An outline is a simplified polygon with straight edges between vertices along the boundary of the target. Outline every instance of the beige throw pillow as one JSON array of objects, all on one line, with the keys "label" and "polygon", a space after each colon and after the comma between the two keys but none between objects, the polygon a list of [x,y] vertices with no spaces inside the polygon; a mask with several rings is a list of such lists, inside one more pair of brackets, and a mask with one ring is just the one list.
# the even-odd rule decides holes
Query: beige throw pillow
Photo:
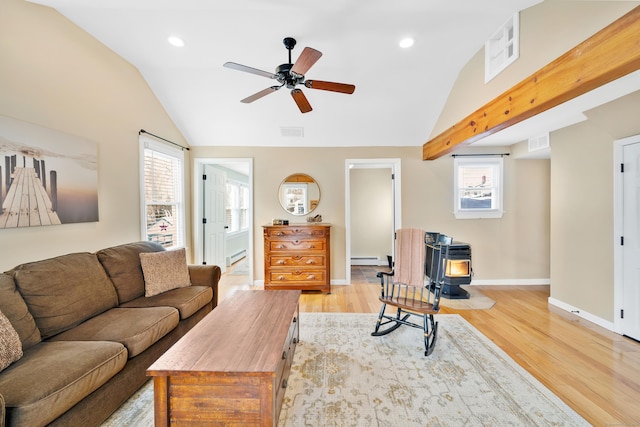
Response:
[{"label": "beige throw pillow", "polygon": [[18,334],[11,324],[7,317],[0,311],[0,372],[6,368],[11,364],[21,358],[23,354],[21,341]]},{"label": "beige throw pillow", "polygon": [[145,296],[148,297],[162,293],[177,288],[191,286],[190,279],[186,258],[186,250],[184,248],[175,250],[158,252],[143,252],[139,254],[142,269],[145,282]]}]

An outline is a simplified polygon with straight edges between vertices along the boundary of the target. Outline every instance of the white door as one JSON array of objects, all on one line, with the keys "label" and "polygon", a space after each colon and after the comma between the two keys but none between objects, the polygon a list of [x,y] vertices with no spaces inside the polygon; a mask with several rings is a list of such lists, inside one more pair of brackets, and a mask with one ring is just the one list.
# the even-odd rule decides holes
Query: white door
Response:
[{"label": "white door", "polygon": [[204,247],[204,259],[206,264],[219,266],[224,274],[226,270],[225,248],[226,238],[226,173],[211,165],[204,165],[204,173],[206,177],[204,181],[204,217],[206,221],[203,225]]},{"label": "white door", "polygon": [[622,260],[623,264],[622,277],[623,284],[622,311],[622,334],[640,341],[640,143],[625,145],[623,149],[623,155],[624,173],[622,173],[623,187],[623,233]]}]

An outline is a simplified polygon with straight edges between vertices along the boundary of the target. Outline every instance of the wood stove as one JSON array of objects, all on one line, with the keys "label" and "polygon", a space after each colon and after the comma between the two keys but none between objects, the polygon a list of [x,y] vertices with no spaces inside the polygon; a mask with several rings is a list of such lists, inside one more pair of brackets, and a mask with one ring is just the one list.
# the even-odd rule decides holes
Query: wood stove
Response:
[{"label": "wood stove", "polygon": [[425,273],[429,278],[430,286],[435,286],[438,282],[441,287],[441,297],[451,299],[466,299],[470,297],[469,293],[460,287],[460,285],[466,285],[471,283],[471,248],[469,244],[462,242],[452,241],[452,238],[438,233],[426,233],[425,238],[426,252]]}]

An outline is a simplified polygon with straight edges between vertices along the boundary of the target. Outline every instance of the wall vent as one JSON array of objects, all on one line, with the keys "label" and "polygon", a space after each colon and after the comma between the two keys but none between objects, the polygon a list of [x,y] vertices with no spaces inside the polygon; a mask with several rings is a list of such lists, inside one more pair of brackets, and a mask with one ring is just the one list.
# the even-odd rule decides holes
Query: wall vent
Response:
[{"label": "wall vent", "polygon": [[281,127],[281,136],[286,137],[304,137],[304,128],[302,127]]},{"label": "wall vent", "polygon": [[549,148],[549,133],[544,134],[529,138],[528,143],[528,152],[532,152],[544,149]]},{"label": "wall vent", "polygon": [[246,256],[246,251],[247,250],[243,249],[226,258],[227,259],[227,266],[230,266]]}]

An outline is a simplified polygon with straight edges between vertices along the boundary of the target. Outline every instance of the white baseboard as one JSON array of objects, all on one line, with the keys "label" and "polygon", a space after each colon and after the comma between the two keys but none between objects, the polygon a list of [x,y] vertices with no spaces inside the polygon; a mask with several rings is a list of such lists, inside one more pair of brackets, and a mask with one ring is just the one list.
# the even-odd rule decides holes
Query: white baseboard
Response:
[{"label": "white baseboard", "polygon": [[616,332],[614,328],[614,323],[603,319],[599,317],[578,308],[565,303],[561,301],[551,297],[548,298],[548,303],[558,308],[568,312],[604,328],[613,332]]},{"label": "white baseboard", "polygon": [[471,285],[496,285],[500,286],[509,285],[550,285],[550,279],[545,279],[541,278],[539,279],[496,279],[480,280],[472,279]]}]

